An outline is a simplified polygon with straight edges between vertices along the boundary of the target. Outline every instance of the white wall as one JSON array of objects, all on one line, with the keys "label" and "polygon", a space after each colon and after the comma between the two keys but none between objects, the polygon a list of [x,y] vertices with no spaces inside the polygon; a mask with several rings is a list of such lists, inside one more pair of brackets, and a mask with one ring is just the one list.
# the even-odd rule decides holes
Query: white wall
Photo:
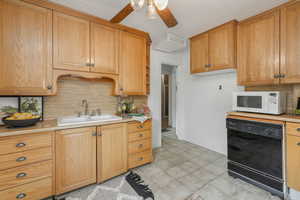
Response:
[{"label": "white wall", "polygon": [[[178,73],[179,81],[179,90],[178,92],[179,96],[183,96],[183,100],[179,102],[178,108],[183,107],[183,115],[176,115],[181,118],[178,120],[184,122],[184,129],[182,138],[188,141],[202,146],[212,150],[223,154],[227,154],[227,133],[225,121],[226,112],[231,111],[232,99],[232,92],[243,89],[237,86],[236,77],[236,73],[217,74],[204,76],[190,75],[189,64],[189,51],[185,50],[183,53],[183,64]],[[223,86],[221,90],[219,90],[219,85]]]},{"label": "white wall", "polygon": [[152,49],[151,52],[150,59],[151,57],[150,78],[151,83],[150,86],[150,93],[148,103],[152,112],[153,128],[153,147],[160,147],[161,145],[161,65],[163,64],[176,65],[180,65],[181,63],[182,57],[178,55],[165,53],[158,51]]}]

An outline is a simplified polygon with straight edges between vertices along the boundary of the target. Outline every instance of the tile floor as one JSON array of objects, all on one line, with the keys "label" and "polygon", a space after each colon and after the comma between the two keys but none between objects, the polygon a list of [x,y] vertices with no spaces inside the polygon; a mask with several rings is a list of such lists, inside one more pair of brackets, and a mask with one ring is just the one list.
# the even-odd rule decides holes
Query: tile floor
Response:
[{"label": "tile floor", "polygon": [[155,195],[157,200],[279,200],[279,198],[273,196],[269,193],[256,187],[237,179],[233,179],[227,175],[226,157],[222,155],[199,146],[186,142],[177,140],[172,137],[165,136],[163,139],[163,147],[154,150],[154,162],[150,164],[134,170],[139,173],[151,187]]},{"label": "tile floor", "polygon": [[[234,179],[228,176],[226,170],[226,157],[220,154],[190,143],[176,139],[175,138],[174,133],[163,137],[162,147],[154,150],[154,162],[150,164],[134,169],[145,181],[153,191],[156,200],[279,200],[279,198],[273,196],[269,193],[254,186],[244,182],[238,179]],[[83,188],[74,192],[84,192],[87,189]],[[113,182],[120,177],[118,177],[105,183]],[[87,199],[79,199],[83,200]]]}]

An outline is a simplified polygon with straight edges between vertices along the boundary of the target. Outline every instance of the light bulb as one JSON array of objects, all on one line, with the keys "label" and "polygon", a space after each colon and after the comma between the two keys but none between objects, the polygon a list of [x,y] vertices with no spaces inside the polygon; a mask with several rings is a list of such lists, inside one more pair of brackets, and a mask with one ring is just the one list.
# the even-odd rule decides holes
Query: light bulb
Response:
[{"label": "light bulb", "polygon": [[168,3],[168,0],[154,0],[154,2],[156,6],[159,10],[163,10],[167,7]]},{"label": "light bulb", "polygon": [[154,5],[153,4],[149,4],[147,10],[147,17],[150,19],[155,19],[156,17],[156,13],[157,15],[156,10],[156,9]]},{"label": "light bulb", "polygon": [[138,9],[142,8],[144,4],[144,0],[130,0],[131,5],[134,9]]}]

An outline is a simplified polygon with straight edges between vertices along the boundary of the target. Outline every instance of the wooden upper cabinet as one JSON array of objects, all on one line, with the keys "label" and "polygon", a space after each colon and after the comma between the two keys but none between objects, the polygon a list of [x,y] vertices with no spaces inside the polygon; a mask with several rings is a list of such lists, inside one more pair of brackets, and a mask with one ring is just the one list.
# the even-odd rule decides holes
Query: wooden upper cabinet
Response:
[{"label": "wooden upper cabinet", "polygon": [[85,128],[69,129],[56,132],[56,171],[56,194],[61,194],[96,182],[96,144],[97,140],[96,133],[96,126],[91,128]]},{"label": "wooden upper cabinet", "polygon": [[127,135],[126,124],[122,124],[106,125],[107,126],[98,127],[98,138],[97,143],[98,143],[97,147],[98,157],[97,162],[98,160],[98,175],[97,182],[101,182],[126,172],[127,170]]},{"label": "wooden upper cabinet", "polygon": [[279,24],[280,16],[278,10],[274,10],[248,19],[239,23],[238,30],[238,81],[240,85],[245,85],[249,86],[256,85],[264,85],[279,84],[279,78],[274,77],[280,73],[279,67],[279,58],[280,54],[279,43]]},{"label": "wooden upper cabinet", "polygon": [[219,70],[227,69],[236,67],[236,33],[237,21],[234,20],[203,33],[195,36],[190,39],[190,67],[191,73],[198,73]]},{"label": "wooden upper cabinet", "polygon": [[0,3],[0,95],[47,95],[51,93],[52,81],[52,14],[51,10],[14,0],[2,0]]},{"label": "wooden upper cabinet", "polygon": [[199,35],[190,39],[190,67],[191,73],[196,73],[207,72],[208,70],[208,66],[207,68],[208,62],[208,35],[207,33],[205,34]]},{"label": "wooden upper cabinet", "polygon": [[80,18],[71,16],[56,12],[54,12],[53,30],[54,38],[53,44],[54,44],[53,50],[54,52],[54,68],[58,69],[62,69],[78,71],[90,71],[91,60],[90,59],[90,22]]},{"label": "wooden upper cabinet", "polygon": [[92,65],[91,70],[93,72],[107,73],[114,74],[118,74],[118,62],[119,34],[120,34],[119,30],[98,24],[92,23],[91,26],[91,61]]},{"label": "wooden upper cabinet", "polygon": [[147,48],[147,42],[146,38],[130,33],[122,31],[120,35],[119,63],[120,71],[120,87],[123,92],[128,95],[146,95],[147,91],[146,90],[146,82]]},{"label": "wooden upper cabinet", "polygon": [[281,10],[281,67],[281,74],[284,75],[284,78],[281,78],[281,83],[300,83],[300,25],[300,2],[298,1],[288,5]]},{"label": "wooden upper cabinet", "polygon": [[220,70],[230,68],[235,68],[236,66],[236,47],[237,25],[237,21],[232,21],[230,22],[214,29],[209,32],[209,63],[210,65],[209,70]]}]

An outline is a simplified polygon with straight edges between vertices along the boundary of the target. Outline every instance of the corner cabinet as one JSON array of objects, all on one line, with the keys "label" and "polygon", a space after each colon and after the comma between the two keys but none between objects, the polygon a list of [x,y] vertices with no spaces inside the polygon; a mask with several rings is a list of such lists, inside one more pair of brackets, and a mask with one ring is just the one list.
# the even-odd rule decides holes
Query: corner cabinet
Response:
[{"label": "corner cabinet", "polygon": [[120,72],[120,87],[121,91],[119,92],[129,95],[147,95],[147,82],[146,78],[147,68],[147,42],[146,38],[127,32],[121,30],[120,37],[119,62]]},{"label": "corner cabinet", "polygon": [[56,132],[56,194],[61,194],[96,182],[96,145],[97,139],[96,126],[91,128],[83,128],[69,129]]},{"label": "corner cabinet", "polygon": [[52,85],[52,10],[29,4],[16,0],[2,0],[0,3],[0,81],[0,95],[47,95],[51,93]]},{"label": "corner cabinet", "polygon": [[125,123],[120,124],[107,125],[96,128],[98,129],[97,151],[98,173],[97,182],[102,182],[111,178],[119,175],[126,172],[127,170],[127,127]]},{"label": "corner cabinet", "polygon": [[278,10],[276,10],[246,20],[239,23],[238,28],[238,81],[240,85],[245,85],[249,86],[254,85],[265,85],[278,84],[280,80],[275,77],[279,74],[279,58],[280,54],[279,47],[279,26],[280,14]]},{"label": "corner cabinet", "polygon": [[234,68],[236,67],[236,33],[237,21],[234,20],[203,33],[190,38],[190,70],[192,74],[197,73],[227,69]]},{"label": "corner cabinet", "polygon": [[280,69],[282,74],[281,83],[285,84],[292,83],[300,83],[300,25],[300,2],[298,1],[292,3],[281,9],[281,49],[281,60],[280,58],[281,64]]},{"label": "corner cabinet", "polygon": [[243,21],[239,23],[238,28],[238,83],[245,86],[268,85],[287,84],[300,83],[300,54],[299,56],[300,46],[299,42],[300,40],[300,1],[292,1],[279,7]]}]

